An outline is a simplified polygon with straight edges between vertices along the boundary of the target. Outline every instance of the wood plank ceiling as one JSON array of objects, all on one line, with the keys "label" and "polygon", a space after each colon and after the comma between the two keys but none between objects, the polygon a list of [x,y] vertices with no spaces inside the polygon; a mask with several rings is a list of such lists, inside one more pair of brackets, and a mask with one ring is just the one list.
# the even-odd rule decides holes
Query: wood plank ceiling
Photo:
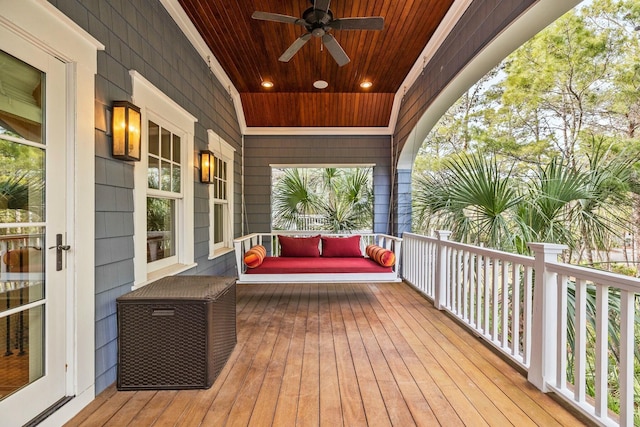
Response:
[{"label": "wood plank ceiling", "polygon": [[[318,38],[312,37],[288,63],[278,61],[279,57],[298,37],[306,32],[304,27],[291,24],[253,20],[251,16],[254,10],[298,17],[314,2],[307,0],[284,1],[279,0],[178,0],[240,94],[247,127],[385,127],[389,125],[394,96],[451,5],[454,0],[334,0],[329,4],[334,18],[377,16],[385,17],[383,31],[343,30],[331,31],[351,60],[340,68]],[[315,89],[313,83],[317,80],[325,80],[330,85],[324,90]],[[261,86],[262,81],[271,81],[275,86],[269,90]],[[372,82],[372,88],[362,89],[360,83],[366,80]]]}]

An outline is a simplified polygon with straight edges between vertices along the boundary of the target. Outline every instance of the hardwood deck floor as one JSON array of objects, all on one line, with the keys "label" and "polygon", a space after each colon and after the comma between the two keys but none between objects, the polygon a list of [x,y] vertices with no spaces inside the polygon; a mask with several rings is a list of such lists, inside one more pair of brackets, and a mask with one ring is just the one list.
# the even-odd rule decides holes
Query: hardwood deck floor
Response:
[{"label": "hardwood deck floor", "polygon": [[71,426],[247,426],[341,426],[402,426],[467,425],[528,426],[581,425],[580,421],[551,398],[535,389],[525,378],[447,316],[439,312],[408,285],[400,283],[374,284],[238,285],[237,309],[238,343],[227,364],[212,387],[206,390],[160,391],[117,391],[113,385],[66,425]]}]

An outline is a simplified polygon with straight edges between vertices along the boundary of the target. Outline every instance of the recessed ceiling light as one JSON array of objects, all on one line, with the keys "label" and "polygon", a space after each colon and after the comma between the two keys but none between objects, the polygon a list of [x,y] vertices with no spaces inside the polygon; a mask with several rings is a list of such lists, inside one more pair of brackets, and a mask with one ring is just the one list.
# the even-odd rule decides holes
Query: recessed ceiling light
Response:
[{"label": "recessed ceiling light", "polygon": [[274,85],[274,83],[270,81],[262,81],[261,83],[262,87],[267,88],[272,88]]},{"label": "recessed ceiling light", "polygon": [[372,87],[372,82],[368,81],[364,81],[360,83],[360,87],[364,89],[367,89]]},{"label": "recessed ceiling light", "polygon": [[318,89],[324,89],[328,87],[328,83],[326,81],[322,80],[318,80],[313,83],[313,86]]}]

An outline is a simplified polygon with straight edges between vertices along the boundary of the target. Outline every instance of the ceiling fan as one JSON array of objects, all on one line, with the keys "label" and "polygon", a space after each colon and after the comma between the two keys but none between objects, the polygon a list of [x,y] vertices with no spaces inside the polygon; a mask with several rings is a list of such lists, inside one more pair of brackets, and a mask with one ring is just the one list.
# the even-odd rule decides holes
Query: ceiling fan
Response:
[{"label": "ceiling fan", "polygon": [[334,30],[383,30],[384,17],[362,17],[340,18],[334,19],[333,14],[329,7],[331,0],[311,0],[313,6],[304,11],[302,18],[266,12],[255,11],[252,15],[253,19],[293,24],[305,27],[307,32],[294,41],[286,51],[280,56],[279,61],[287,62],[313,37],[321,38],[322,42],[339,66],[343,66],[351,61],[335,38],[329,31]]}]

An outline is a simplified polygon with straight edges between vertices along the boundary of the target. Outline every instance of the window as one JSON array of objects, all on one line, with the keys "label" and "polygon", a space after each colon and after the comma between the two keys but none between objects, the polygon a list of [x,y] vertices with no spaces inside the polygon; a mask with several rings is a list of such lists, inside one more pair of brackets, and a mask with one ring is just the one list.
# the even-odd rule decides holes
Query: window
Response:
[{"label": "window", "polygon": [[233,156],[235,150],[218,135],[210,129],[208,132],[209,148],[214,154],[214,181],[209,185],[210,213],[210,258],[220,255],[227,252],[233,248],[232,240],[233,236],[233,192],[231,186],[233,179]]},{"label": "window", "polygon": [[284,166],[272,165],[271,200],[271,230],[330,231],[336,233],[371,233],[373,229],[374,208],[373,165],[314,165],[307,167]]},{"label": "window", "polygon": [[147,264],[154,263],[158,266],[163,266],[175,263],[176,249],[176,203],[182,199],[181,172],[181,138],[177,135],[150,120],[147,127],[148,132],[147,193]]},{"label": "window", "polygon": [[194,267],[193,204],[193,138],[195,119],[136,72],[132,70],[133,88],[133,100],[141,109],[143,125],[143,135],[142,160],[134,165],[134,206],[135,288],[167,275],[172,275]]}]

